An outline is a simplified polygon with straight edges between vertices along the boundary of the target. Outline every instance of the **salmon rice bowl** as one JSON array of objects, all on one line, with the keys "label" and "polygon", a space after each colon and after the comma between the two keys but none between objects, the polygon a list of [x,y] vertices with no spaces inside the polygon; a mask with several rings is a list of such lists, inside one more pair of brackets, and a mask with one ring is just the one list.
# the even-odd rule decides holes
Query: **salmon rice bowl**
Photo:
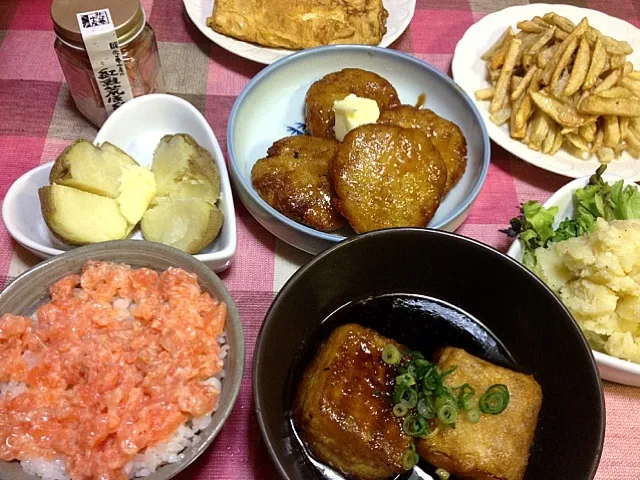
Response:
[{"label": "salmon rice bowl", "polygon": [[144,268],[134,269],[125,264],[89,261],[84,264],[81,273],[64,276],[49,288],[50,301],[38,308],[32,318],[7,312],[0,317],[0,461],[19,461],[25,472],[50,480],[122,480],[149,475],[162,465],[181,461],[186,448],[199,442],[199,432],[209,425],[217,408],[223,383],[225,361],[228,351],[225,330],[227,306],[201,289],[196,275],[179,268],[169,268],[162,272]]}]

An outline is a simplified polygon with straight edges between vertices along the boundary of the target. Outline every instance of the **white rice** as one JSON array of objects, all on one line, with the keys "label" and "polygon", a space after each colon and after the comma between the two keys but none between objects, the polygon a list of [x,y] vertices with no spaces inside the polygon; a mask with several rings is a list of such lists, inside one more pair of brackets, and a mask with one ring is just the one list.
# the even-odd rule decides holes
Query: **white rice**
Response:
[{"label": "white rice", "polygon": [[[181,461],[184,457],[184,450],[201,442],[199,432],[207,428],[211,423],[213,414],[218,408],[219,396],[218,401],[212,411],[200,417],[194,418],[189,420],[179,427],[169,440],[148,448],[135,456],[133,460],[126,465],[124,469],[129,479],[146,476],[155,472],[160,466]],[[33,458],[20,461],[23,470],[28,474],[40,476],[45,480],[70,480],[63,460],[59,459],[48,461],[37,458]],[[13,398],[26,391],[28,387],[23,382],[0,382],[0,397],[7,395]],[[220,392],[222,388],[221,380],[225,377],[224,361],[222,371],[202,383],[213,386]],[[229,346],[226,342],[226,332],[224,332],[216,339],[221,347],[220,358],[224,360],[228,354]]]}]

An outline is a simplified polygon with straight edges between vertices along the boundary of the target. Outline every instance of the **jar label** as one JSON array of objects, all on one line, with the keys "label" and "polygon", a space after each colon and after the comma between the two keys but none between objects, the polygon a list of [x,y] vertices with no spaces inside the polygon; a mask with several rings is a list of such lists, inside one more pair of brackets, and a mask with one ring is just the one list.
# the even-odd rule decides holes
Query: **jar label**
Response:
[{"label": "jar label", "polygon": [[127,101],[133,98],[131,87],[129,81],[109,9],[103,9],[76,14],[85,46],[106,110],[110,114]]}]

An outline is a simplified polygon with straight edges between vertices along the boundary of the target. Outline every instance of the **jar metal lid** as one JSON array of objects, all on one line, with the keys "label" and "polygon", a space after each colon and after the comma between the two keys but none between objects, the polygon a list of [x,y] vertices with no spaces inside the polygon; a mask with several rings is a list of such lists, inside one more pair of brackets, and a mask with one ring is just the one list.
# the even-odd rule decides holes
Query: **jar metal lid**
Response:
[{"label": "jar metal lid", "polygon": [[138,0],[53,0],[51,7],[51,17],[53,21],[55,33],[63,41],[77,48],[85,48],[76,15],[78,13],[108,8],[110,12],[120,46],[134,39],[145,25],[145,14]]}]

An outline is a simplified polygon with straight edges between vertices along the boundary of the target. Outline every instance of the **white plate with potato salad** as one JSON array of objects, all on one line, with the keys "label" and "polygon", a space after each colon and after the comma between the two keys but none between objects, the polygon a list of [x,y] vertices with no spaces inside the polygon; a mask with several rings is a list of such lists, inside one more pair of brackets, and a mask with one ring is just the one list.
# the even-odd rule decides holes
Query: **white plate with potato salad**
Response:
[{"label": "white plate with potato salad", "polygon": [[504,232],[518,237],[506,253],[525,265],[540,277],[559,297],[572,314],[591,345],[601,378],[623,384],[640,387],[640,328],[637,321],[640,262],[636,261],[640,242],[640,194],[637,184],[614,175],[602,174],[603,167],[594,175],[578,178],[563,186],[543,204],[533,201],[522,204],[520,216],[512,220],[510,228]]},{"label": "white plate with potato salad", "polygon": [[640,30],[627,22],[593,10],[564,5],[533,4],[511,7],[488,15],[469,28],[457,45],[452,62],[453,79],[474,99],[485,121],[491,139],[511,153],[536,166],[569,177],[578,178],[590,174],[602,163],[608,163],[607,173],[635,181],[640,180]]}]

